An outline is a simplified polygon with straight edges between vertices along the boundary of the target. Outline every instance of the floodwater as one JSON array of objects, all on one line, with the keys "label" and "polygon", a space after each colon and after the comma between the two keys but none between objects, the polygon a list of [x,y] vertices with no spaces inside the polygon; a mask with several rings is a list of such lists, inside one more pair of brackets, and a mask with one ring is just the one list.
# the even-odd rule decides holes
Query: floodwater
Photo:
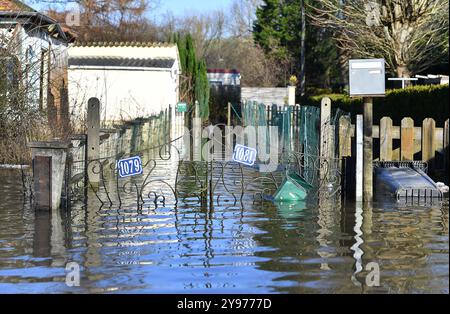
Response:
[{"label": "floodwater", "polygon": [[[375,205],[364,208],[351,203],[345,204],[339,200],[323,201],[319,204],[275,205],[269,201],[235,203],[225,196],[212,207],[200,204],[196,198],[185,197],[176,204],[169,201],[156,207],[151,201],[141,207],[137,207],[134,196],[124,197],[122,205],[102,206],[96,197],[88,194],[88,202],[75,202],[70,210],[35,213],[23,197],[20,172],[0,169],[0,293],[449,293],[449,258],[448,205],[401,207],[390,205]],[[66,263],[77,263],[80,268],[80,287],[71,287],[66,284]],[[374,272],[379,267],[379,286],[374,279]],[[166,165],[159,170],[163,175],[169,169]]]}]

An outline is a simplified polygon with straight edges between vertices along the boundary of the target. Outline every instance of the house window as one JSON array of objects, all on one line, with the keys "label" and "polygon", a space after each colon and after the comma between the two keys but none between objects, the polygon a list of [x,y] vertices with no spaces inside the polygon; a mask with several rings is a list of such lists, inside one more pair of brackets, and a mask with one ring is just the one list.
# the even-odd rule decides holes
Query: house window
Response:
[{"label": "house window", "polygon": [[210,80],[209,82],[211,85],[222,86],[223,84],[223,82],[222,81],[214,80]]}]

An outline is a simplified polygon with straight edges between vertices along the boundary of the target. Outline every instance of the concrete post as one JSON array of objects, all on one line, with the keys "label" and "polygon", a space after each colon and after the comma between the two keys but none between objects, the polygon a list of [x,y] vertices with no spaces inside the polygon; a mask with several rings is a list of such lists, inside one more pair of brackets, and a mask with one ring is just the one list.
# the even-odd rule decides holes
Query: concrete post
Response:
[{"label": "concrete post", "polygon": [[35,206],[36,210],[48,210],[59,209],[61,204],[61,195],[63,186],[66,162],[67,155],[70,144],[69,142],[54,140],[55,141],[41,142],[32,142],[28,143],[28,147],[31,148],[33,167]]},{"label": "concrete post", "polygon": [[227,126],[230,127],[231,125],[231,104],[232,103],[228,102],[227,109]]},{"label": "concrete post", "polygon": [[288,105],[291,106],[295,106],[295,95],[296,87],[294,86],[288,86]]},{"label": "concrete post", "polygon": [[332,141],[331,116],[331,99],[327,97],[324,97],[321,102],[321,112],[320,117],[321,121],[320,128],[320,155],[321,159],[320,174],[320,179],[321,181],[325,180],[327,175],[328,175],[330,164],[328,164],[333,156],[334,148]]},{"label": "concrete post", "polygon": [[196,161],[201,161],[201,148],[202,140],[201,133],[202,135],[201,124],[200,109],[198,101],[195,101],[195,116],[193,124],[193,147],[194,145],[193,152],[193,160]]},{"label": "concrete post", "polygon": [[100,127],[100,101],[96,98],[90,98],[88,101],[87,129],[87,136],[88,134],[87,143],[87,170],[88,178],[89,182],[94,189],[99,186],[100,178],[100,173],[98,163],[96,166],[96,162],[90,162],[99,158]]}]

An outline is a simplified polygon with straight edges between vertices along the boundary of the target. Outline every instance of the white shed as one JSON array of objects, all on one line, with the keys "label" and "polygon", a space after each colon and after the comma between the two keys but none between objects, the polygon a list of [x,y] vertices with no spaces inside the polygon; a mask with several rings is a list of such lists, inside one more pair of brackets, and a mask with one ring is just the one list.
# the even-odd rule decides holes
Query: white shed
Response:
[{"label": "white shed", "polygon": [[85,118],[87,102],[89,98],[96,97],[101,101],[101,118],[105,124],[121,121],[127,121],[139,118],[144,118],[166,109],[170,106],[174,109],[179,99],[179,77],[181,73],[178,50],[176,44],[152,43],[93,43],[89,44],[75,44],[68,49],[69,62],[68,76],[69,84],[69,101],[72,118]]}]

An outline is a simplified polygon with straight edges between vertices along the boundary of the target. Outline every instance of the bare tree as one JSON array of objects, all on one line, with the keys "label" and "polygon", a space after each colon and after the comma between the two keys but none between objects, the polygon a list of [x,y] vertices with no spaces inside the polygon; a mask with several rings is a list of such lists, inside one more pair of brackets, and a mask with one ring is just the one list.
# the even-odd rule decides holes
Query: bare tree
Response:
[{"label": "bare tree", "polygon": [[190,15],[182,17],[176,17],[170,12],[166,13],[163,18],[164,22],[160,26],[160,34],[167,40],[174,32],[183,34],[190,33],[194,41],[197,57],[205,59],[209,68],[234,68],[240,71],[242,76],[241,85],[246,86],[276,86],[281,77],[285,77],[289,71],[286,64],[277,63],[271,58],[265,55],[262,49],[254,43],[251,32],[257,6],[261,3],[261,0],[235,0],[230,6],[228,11],[218,10],[197,15]]},{"label": "bare tree", "polygon": [[336,0],[324,0],[314,4],[311,16],[313,23],[320,26],[329,28],[333,30],[340,48],[345,52],[354,57],[383,57],[387,62],[390,72],[395,74],[399,77],[409,77],[413,74],[424,70],[448,57],[448,42],[449,0],[348,0],[344,1]]},{"label": "bare tree", "polygon": [[170,12],[166,13],[164,20],[165,22],[160,25],[161,33],[165,35],[165,40],[168,40],[173,33],[179,33],[183,35],[190,34],[194,40],[196,53],[198,58],[204,58],[209,52],[212,43],[223,38],[225,31],[225,24],[226,18],[225,13],[221,10],[211,11],[213,12],[196,15],[189,15],[182,17],[176,17]]},{"label": "bare tree", "polygon": [[263,0],[235,0],[231,5],[227,23],[227,28],[231,36],[236,37],[250,37],[252,34],[253,24],[256,17],[256,10],[258,6],[262,4]]},{"label": "bare tree", "polygon": [[249,38],[240,38],[230,37],[232,38],[223,39],[212,43],[209,53],[206,57],[206,61],[209,67],[214,68],[232,68],[240,70],[241,74],[241,86],[256,87],[254,86],[267,87],[276,86],[280,78],[283,74],[282,67],[263,53],[265,52]]},{"label": "bare tree", "polygon": [[64,25],[67,14],[74,10],[73,5],[77,6],[80,14],[79,25],[70,25],[77,32],[79,41],[151,41],[156,40],[156,28],[146,17],[147,13],[158,5],[157,0],[59,0],[53,1],[46,0],[34,1],[49,5],[50,7],[46,13]]}]

